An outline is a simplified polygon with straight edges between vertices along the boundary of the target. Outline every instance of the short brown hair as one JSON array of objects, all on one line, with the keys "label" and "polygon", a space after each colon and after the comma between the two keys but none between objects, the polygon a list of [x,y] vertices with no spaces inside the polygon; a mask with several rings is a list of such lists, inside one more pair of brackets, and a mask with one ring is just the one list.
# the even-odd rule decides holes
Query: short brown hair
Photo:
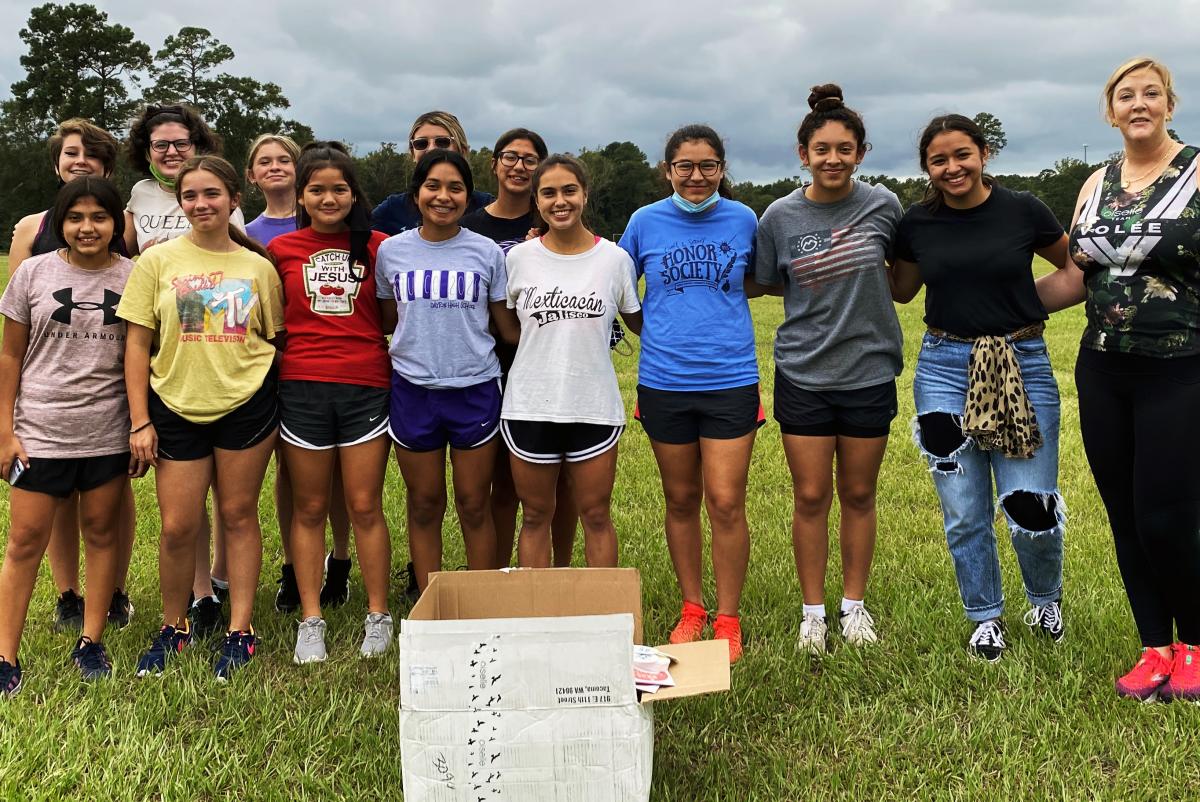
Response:
[{"label": "short brown hair", "polygon": [[56,170],[66,138],[72,135],[80,135],[86,153],[100,160],[104,169],[104,177],[110,177],[115,170],[118,150],[118,144],[115,138],[105,130],[85,118],[71,118],[60,123],[48,142],[52,163]]}]

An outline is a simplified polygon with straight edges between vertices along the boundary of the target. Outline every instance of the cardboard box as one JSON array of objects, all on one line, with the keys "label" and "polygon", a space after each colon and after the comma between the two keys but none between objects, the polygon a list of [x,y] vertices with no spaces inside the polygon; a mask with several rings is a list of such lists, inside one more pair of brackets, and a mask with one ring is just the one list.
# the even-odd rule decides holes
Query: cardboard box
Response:
[{"label": "cardboard box", "polygon": [[408,618],[400,623],[400,724],[405,802],[543,802],[643,802],[649,799],[653,750],[652,702],[729,689],[728,650],[724,640],[656,647],[676,659],[670,669],[676,685],[638,699],[632,675],[632,644],[642,642],[640,578],[635,569],[526,569],[510,571],[436,573]]}]

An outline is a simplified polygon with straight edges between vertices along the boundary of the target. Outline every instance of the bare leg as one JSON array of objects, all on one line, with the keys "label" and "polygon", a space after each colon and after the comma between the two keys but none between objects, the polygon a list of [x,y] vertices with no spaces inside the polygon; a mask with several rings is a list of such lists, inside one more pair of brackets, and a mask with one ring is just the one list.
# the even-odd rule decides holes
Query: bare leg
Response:
[{"label": "bare leg", "polygon": [[616,567],[618,560],[618,544],[610,513],[612,491],[615,480],[615,472],[618,448],[616,444],[608,451],[584,461],[567,463],[566,468],[571,473],[571,482],[585,535],[585,554],[588,567]]},{"label": "bare leg", "polygon": [[390,538],[382,503],[382,494],[390,439],[385,435],[361,444],[337,450],[342,474],[346,480],[344,503],[353,525],[359,564],[368,598],[368,612],[385,613],[389,611],[388,596],[391,563],[390,550]]},{"label": "bare leg", "polygon": [[394,450],[406,489],[406,516],[410,553],[419,588],[423,592],[428,583],[428,573],[441,570],[442,546],[441,529],[447,503],[445,477],[445,449],[422,452],[409,451],[398,446]]},{"label": "bare leg", "polygon": [[331,471],[336,458],[335,449],[321,450],[305,449],[285,442],[281,445],[291,485],[290,495],[293,501],[291,544],[294,571],[304,617],[321,616],[320,595],[325,547],[325,524],[328,513],[331,488]]},{"label": "bare leg", "polygon": [[746,497],[749,467],[755,434],[751,433],[737,439],[719,439],[701,438],[700,443],[704,496],[712,533],[712,558],[717,597],[717,614],[737,616],[749,559],[750,541],[746,510]]},{"label": "bare leg", "polygon": [[333,546],[332,551],[334,558],[341,560],[349,559],[349,548],[351,521],[347,510],[345,490],[343,486],[341,461],[335,461],[333,467],[332,488],[329,507],[329,521],[332,534]]},{"label": "bare leg", "polygon": [[[164,623],[181,628],[185,624],[189,590],[197,572],[196,563],[198,550],[197,543],[205,529],[204,501],[213,478],[213,457],[206,457],[198,460],[177,461],[160,459],[155,474],[157,496],[162,518],[159,552],[159,571]],[[207,550],[205,546],[205,571],[207,571]]]},{"label": "bare leg", "polygon": [[510,455],[511,471],[518,496],[521,500],[522,522],[518,543],[518,562],[521,567],[548,567],[551,563],[550,545],[551,535],[551,522],[554,516],[559,473],[562,464],[543,464],[524,461],[515,455]]},{"label": "bare leg", "polygon": [[490,490],[499,437],[495,437],[487,443],[475,449],[450,449],[450,459],[453,469],[452,476],[456,509],[463,535],[468,569],[483,570],[493,567],[496,562],[496,536],[490,510]]},{"label": "bare leg", "polygon": [[10,518],[7,544],[3,564],[0,568],[0,655],[11,661],[16,660],[39,565],[50,541],[58,499],[50,495],[13,488],[9,495]]},{"label": "bare leg", "polygon": [[291,481],[284,451],[284,443],[280,439],[276,454],[275,500],[283,560],[283,564],[288,565],[293,563],[291,544],[292,517],[293,503]]},{"label": "bare leg", "polygon": [[498,446],[494,468],[491,495],[491,512],[497,539],[497,568],[508,567],[511,562],[517,514],[519,503],[510,464],[510,454],[501,442]]},{"label": "bare leg", "polygon": [[214,453],[217,509],[229,556],[230,606],[230,631],[250,631],[254,598],[260,573],[262,553],[260,525],[258,515],[258,500],[265,473],[277,437],[274,432],[262,442],[250,448],[236,451],[216,449]]},{"label": "bare leg", "polygon": [[79,593],[81,588],[79,571],[80,537],[77,514],[78,502],[78,493],[73,493],[64,500],[55,499],[57,505],[48,548],[48,557],[54,584],[59,595],[69,590]]},{"label": "bare leg", "polygon": [[703,492],[700,443],[669,444],[651,440],[651,444],[660,472],[666,505],[665,520],[666,539],[683,600],[703,607],[702,578],[702,551],[700,509]]},{"label": "bare leg", "polygon": [[579,516],[572,495],[568,471],[560,471],[556,492],[556,499],[554,517],[551,526],[553,553],[553,563],[555,567],[570,567]]},{"label": "bare leg", "polygon": [[840,542],[842,555],[844,596],[849,599],[864,600],[873,554],[877,529],[876,496],[878,475],[887,445],[887,437],[871,438],[857,438],[838,436],[837,441],[837,491],[841,513]]},{"label": "bare leg", "polygon": [[127,585],[129,568],[136,537],[136,506],[133,489],[132,482],[127,479],[124,484],[120,505],[119,540],[117,558],[116,587],[128,591]]},{"label": "bare leg", "polygon": [[85,546],[88,593],[85,604],[83,635],[96,643],[102,642],[107,616],[115,585],[119,558],[119,536],[122,500],[128,480],[126,476],[118,476],[102,486],[79,494],[79,518]]},{"label": "bare leg", "polygon": [[832,503],[833,485],[833,458],[837,438],[789,435],[785,434],[783,438],[784,449],[792,477],[794,501],[792,532],[796,565],[805,604],[815,605],[824,603],[824,588],[828,554],[828,515]]}]

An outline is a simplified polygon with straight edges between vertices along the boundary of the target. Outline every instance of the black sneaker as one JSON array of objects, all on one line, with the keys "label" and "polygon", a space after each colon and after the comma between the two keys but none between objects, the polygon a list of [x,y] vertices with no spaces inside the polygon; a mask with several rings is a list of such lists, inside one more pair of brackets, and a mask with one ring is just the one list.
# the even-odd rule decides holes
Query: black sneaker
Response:
[{"label": "black sneaker", "polygon": [[1049,637],[1056,643],[1061,642],[1065,636],[1065,626],[1062,615],[1061,602],[1056,600],[1044,605],[1034,606],[1024,614],[1024,622],[1035,634],[1039,633]]},{"label": "black sneaker", "polygon": [[213,594],[221,604],[227,604],[229,597],[229,588],[227,580],[222,580],[212,579],[210,580],[213,591]]},{"label": "black sneaker", "polygon": [[416,577],[414,565],[412,562],[408,562],[405,568],[396,573],[396,578],[405,583],[404,595],[406,603],[410,607],[414,605],[418,600],[420,596],[420,592]]},{"label": "black sneaker", "polygon": [[22,684],[22,671],[19,659],[10,664],[4,657],[0,657],[0,697],[10,697],[18,693]]},{"label": "black sneaker", "polygon": [[226,623],[224,619],[221,603],[215,596],[208,596],[198,600],[189,608],[188,615],[193,636],[198,639],[205,640],[220,634],[225,631]]},{"label": "black sneaker", "polygon": [[294,565],[284,563],[281,567],[280,576],[277,581],[278,587],[275,599],[275,609],[280,613],[292,613],[300,606],[300,599],[294,571]]},{"label": "black sneaker", "polygon": [[348,579],[352,563],[350,559],[341,560],[334,557],[332,553],[327,554],[325,565],[325,579],[320,594],[320,604],[322,608],[332,608],[340,606],[346,603],[349,597]]},{"label": "black sneaker", "polygon": [[110,677],[112,671],[111,662],[103,643],[96,643],[85,637],[80,637],[71,655],[72,660],[79,670],[82,681],[89,681]]},{"label": "black sneaker", "polygon": [[124,629],[130,622],[134,613],[134,608],[127,594],[120,588],[115,588],[107,615],[108,623],[118,629]]},{"label": "black sneaker", "polygon": [[56,603],[54,626],[56,632],[78,631],[82,629],[84,613],[84,599],[72,589],[68,589],[61,594]]},{"label": "black sneaker", "polygon": [[998,662],[1006,649],[1006,644],[1004,638],[1004,625],[1000,619],[992,619],[987,621],[979,622],[969,640],[967,646],[968,652],[977,657],[992,663]]}]

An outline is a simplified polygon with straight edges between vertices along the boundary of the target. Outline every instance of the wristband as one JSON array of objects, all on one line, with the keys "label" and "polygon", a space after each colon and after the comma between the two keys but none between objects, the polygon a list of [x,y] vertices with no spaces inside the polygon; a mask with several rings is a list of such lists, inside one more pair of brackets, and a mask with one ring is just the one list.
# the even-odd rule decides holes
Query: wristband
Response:
[{"label": "wristband", "polygon": [[130,429],[129,433],[132,434],[136,433],[152,425],[152,421],[147,421],[141,425]]}]

